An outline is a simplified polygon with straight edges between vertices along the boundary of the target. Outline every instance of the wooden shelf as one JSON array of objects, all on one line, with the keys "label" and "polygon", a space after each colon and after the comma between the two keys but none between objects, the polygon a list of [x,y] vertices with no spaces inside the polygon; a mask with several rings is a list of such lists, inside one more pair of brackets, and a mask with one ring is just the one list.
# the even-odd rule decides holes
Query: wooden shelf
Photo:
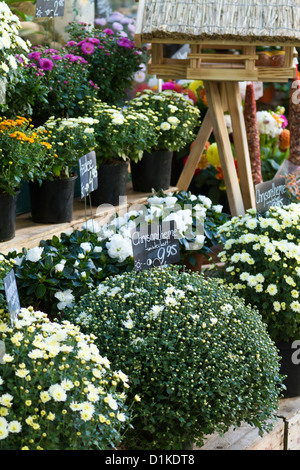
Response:
[{"label": "wooden shelf", "polygon": [[[30,213],[23,214],[16,217],[16,230],[15,237],[8,241],[0,243],[0,253],[5,254],[15,249],[20,252],[24,246],[27,249],[37,246],[41,240],[51,238],[55,235],[59,236],[62,233],[71,230],[80,229],[85,222],[89,219],[94,218],[99,224],[103,224],[116,212],[120,215],[127,211],[129,207],[145,203],[150,193],[142,193],[133,191],[131,184],[129,184],[124,204],[115,207],[111,206],[104,207],[102,206],[91,208],[87,199],[86,207],[83,199],[76,198],[74,202],[72,221],[68,223],[56,224],[39,224],[32,221]],[[166,191],[174,192],[177,188],[171,187]]]}]

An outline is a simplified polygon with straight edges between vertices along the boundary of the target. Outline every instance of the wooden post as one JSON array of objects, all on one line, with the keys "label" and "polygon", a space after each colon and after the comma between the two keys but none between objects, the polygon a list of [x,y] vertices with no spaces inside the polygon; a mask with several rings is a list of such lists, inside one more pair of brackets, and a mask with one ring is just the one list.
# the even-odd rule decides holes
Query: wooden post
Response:
[{"label": "wooden post", "polygon": [[205,145],[209,138],[211,134],[212,130],[212,122],[211,117],[210,110],[208,109],[194,144],[190,152],[190,154],[179,178],[177,185],[178,190],[182,190],[187,191],[193,177],[198,164],[200,160],[202,154],[204,150]]},{"label": "wooden post", "polygon": [[251,168],[247,137],[240,93],[238,82],[227,82],[226,84],[228,108],[231,116],[234,144],[236,153],[236,157],[241,190],[245,209],[254,208],[256,207],[255,194]]},{"label": "wooden post", "polygon": [[224,116],[224,111],[220,94],[220,86],[218,82],[208,81],[204,83],[208,104],[210,109],[212,122],[214,133],[218,147],[219,156],[223,173],[230,210],[232,216],[240,215],[244,215],[245,211],[241,191],[235,166],[228,133]]}]

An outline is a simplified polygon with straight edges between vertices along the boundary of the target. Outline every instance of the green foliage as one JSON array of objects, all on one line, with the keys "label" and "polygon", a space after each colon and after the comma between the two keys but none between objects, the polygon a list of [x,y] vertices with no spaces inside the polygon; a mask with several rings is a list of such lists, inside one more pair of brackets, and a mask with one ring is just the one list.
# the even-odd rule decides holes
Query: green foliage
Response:
[{"label": "green foliage", "polygon": [[206,279],[197,273],[182,272],[174,268],[162,268],[138,273],[125,273],[106,280],[95,290],[83,296],[77,304],[66,312],[66,318],[80,326],[85,333],[93,332],[97,337],[97,345],[103,355],[113,350],[112,365],[115,369],[121,366],[130,379],[132,394],[138,394],[142,400],[132,422],[133,428],[129,430],[123,441],[126,449],[180,449],[183,442],[196,442],[201,445],[205,435],[215,432],[225,432],[231,425],[239,426],[243,421],[258,427],[261,431],[271,429],[269,420],[276,411],[281,385],[278,354],[257,311],[250,308],[218,279]]}]

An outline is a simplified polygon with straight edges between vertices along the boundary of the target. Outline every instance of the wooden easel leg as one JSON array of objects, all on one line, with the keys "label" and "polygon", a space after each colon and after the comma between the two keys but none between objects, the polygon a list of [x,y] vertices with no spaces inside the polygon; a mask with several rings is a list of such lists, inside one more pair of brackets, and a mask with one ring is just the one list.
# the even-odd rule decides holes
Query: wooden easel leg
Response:
[{"label": "wooden easel leg", "polygon": [[208,102],[213,127],[216,140],[218,146],[218,150],[225,183],[229,206],[230,207],[231,215],[235,216],[240,215],[244,215],[245,211],[241,191],[235,166],[228,133],[225,121],[219,86],[218,82],[208,81],[204,83],[204,85]]},{"label": "wooden easel leg", "polygon": [[212,122],[210,113],[209,109],[208,109],[196,139],[186,163],[181,174],[177,183],[178,190],[187,191],[193,177],[198,164],[200,160],[202,154],[204,150],[205,145],[209,138],[211,134],[212,130]]},{"label": "wooden easel leg", "polygon": [[254,186],[252,177],[250,159],[244,118],[242,108],[242,104],[238,82],[227,82],[226,84],[228,108],[231,116],[234,144],[238,169],[240,184],[245,210],[256,207]]}]

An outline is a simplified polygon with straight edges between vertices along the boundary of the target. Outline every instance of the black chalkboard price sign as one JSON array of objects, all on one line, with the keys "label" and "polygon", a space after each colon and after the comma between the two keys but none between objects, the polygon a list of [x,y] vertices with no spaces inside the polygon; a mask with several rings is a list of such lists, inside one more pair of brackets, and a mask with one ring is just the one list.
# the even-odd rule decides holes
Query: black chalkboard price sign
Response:
[{"label": "black chalkboard price sign", "polygon": [[20,311],[20,304],[18,291],[16,281],[14,270],[12,269],[5,277],[3,280],[8,308],[9,311],[12,324],[16,318]]},{"label": "black chalkboard price sign", "polygon": [[96,157],[94,150],[85,155],[79,159],[79,167],[81,190],[81,198],[85,197],[98,188],[98,175]]},{"label": "black chalkboard price sign", "polygon": [[64,0],[37,0],[36,5],[36,17],[55,17],[64,16]]},{"label": "black chalkboard price sign", "polygon": [[132,242],[134,265],[136,272],[161,266],[166,266],[173,263],[177,263],[180,259],[180,249],[178,233],[174,221],[166,222],[154,223],[135,228],[132,232]]},{"label": "black chalkboard price sign", "polygon": [[266,182],[255,185],[256,206],[258,214],[263,214],[268,211],[271,206],[278,206],[282,207],[283,205],[287,204],[287,196],[286,179],[283,175],[283,177],[278,177]]}]

